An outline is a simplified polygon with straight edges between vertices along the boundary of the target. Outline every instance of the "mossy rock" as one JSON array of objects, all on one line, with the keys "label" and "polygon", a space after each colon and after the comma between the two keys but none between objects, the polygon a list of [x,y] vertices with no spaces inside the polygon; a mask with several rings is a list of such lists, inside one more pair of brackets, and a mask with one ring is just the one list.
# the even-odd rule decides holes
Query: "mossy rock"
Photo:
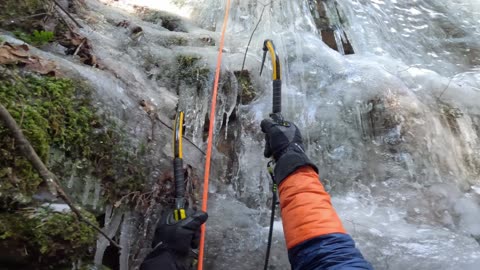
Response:
[{"label": "mossy rock", "polygon": [[[67,79],[60,79],[30,75],[22,75],[16,73],[11,77],[0,78],[0,103],[6,107],[17,122],[37,153],[44,163],[49,163],[50,148],[55,147],[63,151],[73,158],[81,158],[90,154],[91,150],[88,146],[88,134],[92,132],[92,124],[98,120],[89,105],[90,99],[88,91],[80,87],[74,87],[74,82]],[[15,197],[29,198],[35,193],[36,187],[40,184],[41,179],[27,160],[21,156],[10,133],[2,126],[0,126],[0,178],[3,182],[0,186],[0,196],[2,203],[9,201],[19,201]]]},{"label": "mossy rock", "polygon": [[463,113],[460,109],[453,106],[449,104],[439,101],[439,107],[442,114],[452,132],[457,135],[460,133],[460,128],[457,119],[463,117]]},{"label": "mossy rock", "polygon": [[[68,79],[45,77],[19,71],[3,69],[0,73],[0,103],[5,106],[21,128],[24,134],[45,164],[60,180],[74,202],[80,202],[83,194],[68,189],[67,181],[72,175],[72,167],[67,164],[80,164],[75,185],[82,186],[84,178],[89,177],[95,181],[99,181],[102,188],[100,203],[114,203],[131,192],[145,192],[146,168],[146,156],[147,147],[140,143],[138,147],[129,140],[122,128],[107,116],[98,114],[98,110],[94,107],[90,88],[81,82]],[[84,223],[78,222],[75,216],[70,213],[59,213],[46,208],[38,207],[39,202],[32,198],[38,198],[39,186],[42,180],[16,147],[15,142],[8,130],[0,123],[0,265],[15,265],[10,269],[18,269],[18,265],[23,265],[28,269],[62,269],[66,266],[70,267],[76,260],[86,258],[91,260],[91,253],[97,234]],[[94,216],[84,210],[84,216],[96,224]],[[137,201],[131,199],[122,203],[136,205]]]},{"label": "mossy rock", "polygon": [[8,30],[21,30],[30,32],[36,29],[38,30],[42,30],[40,26],[40,20],[41,16],[31,17],[30,16],[39,14],[46,13],[46,8],[45,1],[39,0],[2,0],[2,8],[0,8],[0,27],[4,28]]},{"label": "mossy rock", "polygon": [[49,31],[43,31],[34,30],[32,34],[28,34],[28,33],[21,31],[17,30],[13,32],[16,36],[18,38],[26,42],[27,43],[37,46],[41,46],[50,42],[54,40],[54,33]]},{"label": "mossy rock", "polygon": [[204,86],[208,80],[210,72],[210,70],[208,67],[200,66],[201,57],[193,55],[178,55],[176,58],[176,62],[178,69],[178,79],[190,85],[196,85],[199,87]]},{"label": "mossy rock", "polygon": [[0,11],[0,28],[10,31],[18,38],[31,45],[36,46],[41,46],[50,42],[54,41],[57,37],[61,37],[68,29],[65,23],[57,18],[49,15],[48,6],[48,1],[40,0],[2,0]]},{"label": "mossy rock", "polygon": [[[95,244],[97,233],[92,227],[83,222],[79,221],[73,213],[69,212],[55,212],[48,206],[34,209],[32,208],[21,209],[14,212],[4,212],[0,213],[0,262],[4,265],[10,265],[18,267],[20,265],[30,266],[30,269],[57,269],[68,266],[77,260],[92,257],[91,253]],[[97,224],[95,217],[86,211],[81,210],[83,216],[94,224]]]},{"label": "mossy rock", "polygon": [[188,45],[188,39],[184,37],[178,36],[172,36],[174,37],[167,38],[166,43],[167,46],[184,46]]},{"label": "mossy rock", "polygon": [[[86,177],[90,175],[104,186],[103,200],[113,202],[131,191],[143,191],[145,175],[141,151],[135,151],[134,146],[126,137],[123,131],[106,117],[97,115],[97,110],[92,104],[91,91],[87,86],[78,81],[25,74],[18,72],[6,72],[0,79],[0,103],[5,106],[17,122],[41,159],[60,179],[69,179],[71,175],[71,167],[66,167],[65,164],[79,162],[83,165],[84,169],[76,174]],[[27,160],[23,158],[16,146],[14,140],[8,131],[0,124],[0,209],[11,209],[29,203],[38,186],[43,181]]]},{"label": "mossy rock", "polygon": [[187,32],[187,31],[181,18],[170,13],[162,11],[152,10],[142,7],[137,9],[137,11],[142,20],[153,23],[158,24],[170,31],[179,32]]},{"label": "mossy rock", "polygon": [[238,83],[240,100],[243,105],[251,103],[255,98],[257,95],[253,87],[249,71],[248,70],[244,70],[242,71],[235,71],[234,74],[236,78]]}]

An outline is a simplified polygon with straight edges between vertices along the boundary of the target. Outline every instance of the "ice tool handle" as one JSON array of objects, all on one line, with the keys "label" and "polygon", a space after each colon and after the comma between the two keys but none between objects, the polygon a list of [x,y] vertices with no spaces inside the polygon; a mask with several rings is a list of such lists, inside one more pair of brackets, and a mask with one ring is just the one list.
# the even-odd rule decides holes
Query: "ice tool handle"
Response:
[{"label": "ice tool handle", "polygon": [[281,69],[279,57],[276,53],[274,43],[268,39],[264,41],[263,51],[264,51],[262,63],[261,68],[260,75],[262,74],[267,54],[269,51],[272,61],[272,77],[273,93],[272,112],[269,116],[275,121],[281,123],[283,122],[283,118],[281,114],[281,106],[282,102],[281,93],[281,84],[282,86],[281,77]]},{"label": "ice tool handle", "polygon": [[183,164],[183,145],[182,147],[183,131],[184,113],[185,112],[181,111],[177,113],[174,126],[173,142],[174,156],[173,163],[175,186],[175,200],[174,219],[177,221],[182,220],[186,218],[185,203],[185,186]]},{"label": "ice tool handle", "polygon": [[[272,120],[281,125],[289,125],[289,123],[284,121],[281,112],[281,105],[282,101],[281,96],[281,84],[282,86],[281,77],[281,69],[279,57],[276,53],[274,45],[272,41],[267,39],[264,42],[263,52],[264,51],[261,68],[260,75],[262,74],[263,69],[266,58],[267,52],[269,52],[272,60],[272,77],[273,93],[272,112],[270,116]],[[272,158],[267,166],[268,171],[273,183],[272,192],[273,192],[271,214],[267,248],[266,256],[265,257],[264,270],[268,270],[269,259],[272,242],[272,236],[274,223],[275,213],[275,209],[277,202],[277,186],[275,183],[274,168],[274,162]]]}]

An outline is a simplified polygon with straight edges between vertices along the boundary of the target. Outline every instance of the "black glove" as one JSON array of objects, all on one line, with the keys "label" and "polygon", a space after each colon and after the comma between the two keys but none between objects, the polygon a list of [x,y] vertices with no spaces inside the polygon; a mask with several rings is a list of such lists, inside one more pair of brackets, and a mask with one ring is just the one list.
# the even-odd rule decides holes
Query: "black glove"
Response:
[{"label": "black glove", "polygon": [[295,124],[285,121],[278,123],[270,119],[264,119],[261,123],[261,128],[265,135],[265,145],[264,156],[268,158],[273,156],[276,162],[274,174],[275,174],[275,181],[278,185],[289,175],[301,167],[306,166],[311,166],[318,174],[318,168],[309,160],[304,151],[302,136],[298,128]]},{"label": "black glove", "polygon": [[153,243],[153,247],[160,245],[165,249],[171,250],[177,254],[182,255],[188,254],[190,248],[197,248],[199,243],[200,229],[201,225],[207,221],[208,214],[202,211],[199,211],[187,213],[187,218],[177,222],[173,219],[173,215],[171,213],[163,216],[161,221],[155,232]]}]

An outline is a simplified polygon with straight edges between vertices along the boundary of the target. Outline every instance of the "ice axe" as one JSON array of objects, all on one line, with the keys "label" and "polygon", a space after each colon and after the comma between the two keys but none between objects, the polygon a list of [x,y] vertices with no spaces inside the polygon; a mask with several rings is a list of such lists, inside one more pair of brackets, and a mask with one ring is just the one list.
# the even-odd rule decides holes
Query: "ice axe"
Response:
[{"label": "ice axe", "polygon": [[283,123],[283,118],[281,114],[281,102],[282,104],[281,91],[282,93],[281,87],[282,83],[281,78],[281,69],[280,60],[275,50],[275,46],[271,40],[268,39],[264,41],[263,51],[264,51],[262,63],[260,72],[260,76],[262,74],[267,54],[268,51],[271,57],[272,67],[272,79],[273,93],[272,112],[270,115],[271,118],[278,123]]},{"label": "ice axe", "polygon": [[[275,46],[271,40],[268,39],[264,41],[263,51],[264,51],[260,74],[261,76],[268,51],[270,53],[272,65],[272,83],[273,89],[272,112],[270,116],[272,120],[281,125],[288,125],[288,123],[284,121],[281,112],[281,104],[282,100],[281,95],[281,83],[282,85],[281,76],[281,67],[279,58],[275,50]],[[270,224],[268,239],[267,250],[265,259],[264,270],[267,270],[268,266],[272,240],[274,220],[275,216],[275,210],[277,203],[277,186],[274,177],[274,172],[273,167],[274,163],[273,158],[267,165],[268,172],[271,178],[273,183],[272,192],[273,193],[272,202]]]},{"label": "ice axe", "polygon": [[182,146],[183,133],[184,113],[183,111],[179,111],[176,116],[173,132],[173,149],[174,153],[173,166],[174,170],[175,192],[175,202],[174,217],[175,221],[182,220],[186,218],[185,204],[185,177],[183,167],[183,144]]}]

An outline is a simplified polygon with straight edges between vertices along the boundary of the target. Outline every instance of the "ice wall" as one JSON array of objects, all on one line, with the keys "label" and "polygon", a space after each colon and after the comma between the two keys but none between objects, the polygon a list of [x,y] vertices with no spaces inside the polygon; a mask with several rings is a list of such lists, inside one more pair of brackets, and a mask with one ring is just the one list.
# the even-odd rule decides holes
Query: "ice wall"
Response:
[{"label": "ice wall", "polygon": [[[479,157],[480,109],[478,105],[480,86],[479,3],[473,0],[439,2],[431,0],[325,0],[277,0],[273,1],[233,0],[227,31],[219,93],[207,232],[206,269],[262,269],[266,246],[271,193],[259,123],[271,110],[271,87],[269,63],[262,77],[258,76],[261,62],[263,41],[268,38],[274,40],[283,68],[283,111],[285,118],[294,121],[302,130],[309,155],[318,164],[322,181],[332,195],[334,204],[347,228],[368,260],[378,269],[478,269],[480,265],[480,161]],[[177,107],[186,111],[187,125],[186,134],[198,148],[205,148],[204,128],[206,124],[220,29],[222,25],[225,0],[167,1],[171,12],[180,12],[182,31],[171,31],[163,26],[161,18],[147,21],[133,14],[135,0],[103,1],[86,0],[86,10],[77,15],[86,27],[80,32],[91,41],[96,55],[104,68],[100,70],[88,67],[52,48],[49,52],[32,51],[56,62],[64,72],[89,82],[96,90],[96,97],[105,111],[124,122],[129,135],[138,140],[151,138],[154,171],[147,180],[150,184],[169,168],[171,153],[170,131],[158,121],[169,122]],[[118,235],[120,242],[127,246],[121,255],[122,269],[128,269],[127,264],[137,263],[133,255],[148,248],[138,246],[149,234],[145,226],[154,224],[158,213],[152,209],[152,216],[142,217],[137,213],[121,213],[109,207],[105,209],[108,235]],[[315,23],[314,5],[324,5],[338,38],[346,32],[356,54],[346,56],[325,46]],[[239,86],[233,72],[240,70],[249,38],[260,20],[247,54],[245,69],[249,70],[257,96],[251,103],[238,105]],[[290,269],[284,243],[281,222],[277,217],[270,269]],[[200,176],[203,166],[203,154],[190,143],[185,143],[186,160]],[[90,182],[81,198],[97,207],[99,187]],[[131,29],[119,25],[123,20],[142,28],[141,35],[132,35]],[[196,59],[184,78],[179,61]],[[108,243],[99,238],[96,259],[98,264]],[[141,0],[143,4],[162,8],[157,1]]]},{"label": "ice wall", "polygon": [[[332,23],[348,35],[356,54],[345,56],[330,49],[322,42],[309,11],[313,1],[269,1],[257,31],[254,35],[247,59],[248,70],[259,71],[263,40],[269,38],[274,41],[283,65],[284,115],[298,124],[303,132],[310,156],[319,165],[322,181],[333,195],[334,205],[362,251],[377,269],[477,269],[480,265],[478,234],[480,229],[479,164],[479,83],[479,37],[478,4],[472,1],[389,1],[325,1],[330,14]],[[250,269],[261,267],[261,259],[242,263],[241,257],[262,253],[266,246],[269,182],[265,169],[266,161],[262,156],[262,135],[254,128],[271,111],[271,87],[268,73],[261,78],[257,78],[260,96],[252,104],[238,107],[242,127],[235,190],[212,201],[213,210],[221,203],[223,208],[212,214],[210,235],[207,242],[211,246],[209,261],[213,269],[231,268]],[[238,68],[249,37],[259,18],[264,5],[258,1],[233,1],[228,29],[224,67],[228,69]],[[271,269],[289,269],[282,249],[277,247]],[[254,224],[247,227],[222,221],[222,215],[243,216]],[[237,206],[227,207],[226,201],[236,199],[247,206],[249,210]],[[275,241],[281,242],[282,234],[280,230],[274,236]],[[250,238],[266,239],[261,245]],[[241,231],[244,237],[237,236],[229,231]],[[206,2],[216,7],[219,1]],[[258,222],[264,229],[255,228]]]}]

